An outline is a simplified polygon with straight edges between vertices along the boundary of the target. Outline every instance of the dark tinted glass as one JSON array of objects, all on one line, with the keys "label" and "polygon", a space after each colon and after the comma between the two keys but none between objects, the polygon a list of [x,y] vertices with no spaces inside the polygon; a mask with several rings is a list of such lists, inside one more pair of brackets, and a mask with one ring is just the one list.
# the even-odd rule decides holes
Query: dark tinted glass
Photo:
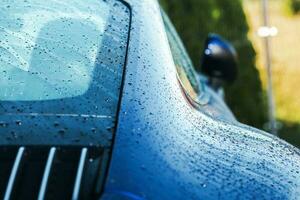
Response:
[{"label": "dark tinted glass", "polygon": [[113,115],[117,107],[125,58],[128,34],[129,20],[129,13],[128,8],[118,1],[109,0],[105,1],[101,0],[84,0],[62,1],[50,0],[46,1],[32,0],[22,1],[15,0],[2,2],[0,6],[0,83],[1,87],[0,94],[0,113],[40,113],[49,114],[53,113],[68,114],[78,114]]},{"label": "dark tinted glass", "polygon": [[163,18],[166,30],[167,35],[169,42],[171,51],[175,65],[181,82],[184,88],[188,95],[194,99],[196,102],[200,92],[200,85],[198,80],[192,63],[179,37],[175,29],[169,19],[163,11],[162,12]]}]

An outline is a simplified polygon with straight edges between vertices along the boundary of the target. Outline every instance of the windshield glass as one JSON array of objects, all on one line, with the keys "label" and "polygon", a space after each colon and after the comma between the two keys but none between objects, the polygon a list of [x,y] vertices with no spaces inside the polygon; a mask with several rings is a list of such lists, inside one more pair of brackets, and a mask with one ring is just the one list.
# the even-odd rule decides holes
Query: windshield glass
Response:
[{"label": "windshield glass", "polygon": [[109,5],[103,1],[95,0],[84,1],[84,0],[61,1],[51,0],[44,1],[36,0],[27,0],[25,1],[5,1],[0,3],[0,65],[1,73],[0,83],[1,87],[0,94],[0,100],[37,100],[54,99],[77,96],[83,94],[88,90],[94,68],[98,50],[102,43],[104,31],[108,20],[109,12]]},{"label": "windshield glass", "polygon": [[0,9],[0,113],[30,113],[34,112],[41,113],[54,113],[100,114],[114,115],[117,106],[125,60],[130,17],[128,8],[119,1],[111,0],[64,0],[60,1],[54,0],[41,1],[37,0],[6,0],[1,2]]}]

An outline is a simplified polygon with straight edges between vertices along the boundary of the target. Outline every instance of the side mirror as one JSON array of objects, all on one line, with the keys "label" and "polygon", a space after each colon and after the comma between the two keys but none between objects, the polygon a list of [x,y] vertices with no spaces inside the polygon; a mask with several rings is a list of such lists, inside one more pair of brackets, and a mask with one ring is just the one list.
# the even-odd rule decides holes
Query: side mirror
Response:
[{"label": "side mirror", "polygon": [[218,35],[214,34],[210,34],[206,40],[202,60],[201,68],[201,72],[209,77],[210,82],[220,82],[225,81],[231,84],[237,77],[237,68],[238,58],[235,48],[228,42]]}]

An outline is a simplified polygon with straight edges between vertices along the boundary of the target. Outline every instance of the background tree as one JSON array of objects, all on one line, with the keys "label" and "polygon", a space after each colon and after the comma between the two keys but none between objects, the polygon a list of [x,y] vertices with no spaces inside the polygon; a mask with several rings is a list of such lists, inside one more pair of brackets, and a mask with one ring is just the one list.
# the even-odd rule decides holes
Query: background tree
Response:
[{"label": "background tree", "polygon": [[300,0],[284,0],[285,6],[287,8],[288,12],[292,14],[296,14],[300,12]]}]

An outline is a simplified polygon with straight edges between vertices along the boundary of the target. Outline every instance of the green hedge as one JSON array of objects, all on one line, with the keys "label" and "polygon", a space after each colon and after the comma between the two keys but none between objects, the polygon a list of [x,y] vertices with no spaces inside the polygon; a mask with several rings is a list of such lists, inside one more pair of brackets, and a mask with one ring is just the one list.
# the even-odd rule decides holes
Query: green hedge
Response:
[{"label": "green hedge", "polygon": [[295,14],[300,12],[300,0],[287,0],[287,2],[289,5],[292,12],[293,13]]},{"label": "green hedge", "polygon": [[288,12],[292,14],[296,14],[300,12],[300,0],[285,0],[284,2],[285,4],[286,9],[287,7]]},{"label": "green hedge", "polygon": [[232,110],[237,117],[239,121],[256,127],[261,128],[266,121],[266,107],[263,96],[262,85],[260,80],[258,71],[255,66],[255,58],[256,54],[252,45],[247,37],[248,27],[244,12],[243,12],[241,0],[160,0],[161,4],[170,17],[178,31],[195,65],[199,70],[199,65],[205,39],[210,32],[218,33],[226,38],[234,44],[239,54],[239,79],[231,86],[226,86],[226,100]]}]

